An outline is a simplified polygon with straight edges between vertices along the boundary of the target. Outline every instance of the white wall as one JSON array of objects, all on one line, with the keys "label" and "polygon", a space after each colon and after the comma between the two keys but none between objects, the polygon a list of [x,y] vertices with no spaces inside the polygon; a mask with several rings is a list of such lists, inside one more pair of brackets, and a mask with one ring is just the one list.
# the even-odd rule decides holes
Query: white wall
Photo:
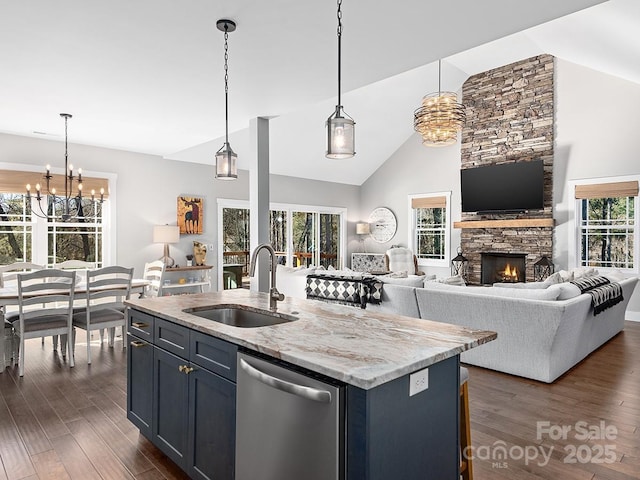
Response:
[{"label": "white wall", "polygon": [[[565,268],[570,264],[567,248],[569,236],[573,235],[570,208],[572,201],[566,183],[572,180],[640,174],[640,157],[638,152],[637,129],[640,124],[640,85],[556,58],[556,143],[554,161],[554,217],[556,221],[554,244],[554,263]],[[630,301],[628,310],[636,320],[640,320],[640,287],[637,287]]]},{"label": "white wall", "polygon": [[[395,237],[389,242],[381,244],[375,242],[370,238],[366,239],[367,252],[384,252],[392,245],[407,246],[409,233],[408,195],[451,191],[451,221],[459,221],[461,213],[460,184],[460,144],[436,148],[423,146],[420,137],[417,133],[411,135],[405,142],[361,187],[360,208],[360,221],[366,221],[373,208],[384,206],[390,208],[396,215],[398,227]],[[450,250],[454,255],[460,243],[460,231],[453,228],[451,237]],[[427,267],[422,269],[428,274],[435,274],[439,276],[449,276],[450,268]]]},{"label": "white wall", "polygon": [[[73,144],[69,144],[69,161],[77,168],[82,168],[84,176],[91,176],[92,171],[117,174],[116,211],[116,242],[115,263],[134,267],[136,275],[141,276],[145,262],[162,257],[163,246],[152,242],[152,227],[159,224],[176,224],[177,197],[181,195],[204,197],[203,235],[182,235],[179,244],[170,246],[171,256],[180,264],[184,265],[186,261],[185,255],[192,252],[192,241],[197,240],[217,249],[217,197],[248,200],[249,190],[248,171],[239,171],[239,178],[235,181],[215,181],[213,164],[207,165],[166,160],[158,156]],[[273,175],[271,179],[271,197],[274,202],[337,206],[348,208],[349,216],[358,210],[360,187]],[[44,167],[48,162],[54,168],[64,168],[64,146],[62,142],[28,137],[0,134],[0,163],[28,165],[44,172]],[[207,254],[207,263],[215,264],[216,255],[215,250]],[[217,274],[215,269],[211,274],[215,290]]]}]

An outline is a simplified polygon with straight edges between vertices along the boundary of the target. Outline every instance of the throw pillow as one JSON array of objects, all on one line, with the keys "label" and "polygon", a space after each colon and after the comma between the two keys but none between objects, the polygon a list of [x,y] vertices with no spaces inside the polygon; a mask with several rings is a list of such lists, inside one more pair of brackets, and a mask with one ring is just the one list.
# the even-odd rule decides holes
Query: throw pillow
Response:
[{"label": "throw pillow", "polygon": [[550,285],[557,284],[563,282],[562,276],[560,272],[555,272],[545,279],[544,282],[545,284]]},{"label": "throw pillow", "polygon": [[563,282],[569,282],[574,280],[574,276],[573,272],[570,272],[565,270],[561,270],[557,273],[559,273],[561,277]]},{"label": "throw pillow", "polygon": [[561,283],[554,285],[552,285],[547,289],[558,293],[557,300],[565,300],[573,298],[579,296],[581,293],[580,289],[575,285],[569,282]]},{"label": "throw pillow", "polygon": [[595,268],[591,267],[586,267],[582,266],[584,267],[577,267],[572,269],[570,273],[573,273],[573,280],[576,280],[583,277],[595,276],[598,275],[598,271]]},{"label": "throw pillow", "polygon": [[454,276],[452,276],[444,278],[437,280],[439,282],[444,284],[451,285],[466,286],[466,284],[462,276],[458,275]]},{"label": "throw pillow", "polygon": [[407,278],[408,276],[408,272],[406,271],[400,271],[396,272],[392,272],[386,275],[389,278]]}]

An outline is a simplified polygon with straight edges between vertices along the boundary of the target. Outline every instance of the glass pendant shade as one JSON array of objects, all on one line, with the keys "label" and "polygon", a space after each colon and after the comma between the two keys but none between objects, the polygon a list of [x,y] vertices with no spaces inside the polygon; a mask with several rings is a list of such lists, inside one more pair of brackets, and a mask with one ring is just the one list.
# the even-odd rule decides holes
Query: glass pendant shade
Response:
[{"label": "glass pendant shade", "polygon": [[353,157],[355,154],[355,122],[349,117],[342,116],[341,106],[337,106],[336,110],[332,116],[328,118],[326,123],[327,129],[327,142],[326,157],[333,159],[344,159]]},{"label": "glass pendant shade", "polygon": [[221,149],[215,154],[216,164],[216,179],[225,180],[233,180],[238,178],[237,170],[237,154],[232,149],[228,143],[225,143]]}]

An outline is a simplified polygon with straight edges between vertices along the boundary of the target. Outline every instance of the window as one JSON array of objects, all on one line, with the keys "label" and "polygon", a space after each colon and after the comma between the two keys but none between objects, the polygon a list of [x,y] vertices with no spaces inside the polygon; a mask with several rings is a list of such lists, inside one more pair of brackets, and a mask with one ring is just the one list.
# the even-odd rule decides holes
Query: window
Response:
[{"label": "window", "polygon": [[637,258],[638,248],[637,236],[638,180],[631,181],[604,183],[577,184],[575,188],[577,228],[578,235],[577,264],[581,266],[591,266],[597,268],[612,268],[626,270],[634,272],[638,270]]},{"label": "window", "polygon": [[80,260],[95,263],[97,268],[103,266],[103,238],[104,232],[103,228],[102,205],[98,202],[93,202],[89,199],[81,199],[80,208],[77,208],[76,201],[72,202],[73,206],[69,212],[73,215],[83,215],[75,221],[66,222],[47,220],[47,242],[48,248],[47,265],[52,267],[66,260]]},{"label": "window", "polygon": [[31,215],[27,213],[27,209],[25,199],[25,195],[12,193],[0,193],[0,264],[8,264],[16,262],[32,262],[32,233],[33,229],[31,221]]},{"label": "window", "polygon": [[[300,206],[285,204],[273,204],[270,211],[270,241],[279,257],[277,261],[281,264],[297,266],[322,265],[326,267],[332,266],[337,269],[343,264],[344,221],[346,209],[329,207],[307,206]],[[250,251],[250,212],[248,208],[248,202],[219,199],[219,216],[222,220],[220,225],[219,238],[222,246],[221,253],[221,264],[244,263],[247,271]]]},{"label": "window", "polygon": [[420,265],[441,266],[447,266],[449,257],[450,215],[448,206],[450,201],[450,192],[416,195],[409,195],[409,217],[411,221],[411,230],[409,235],[410,243],[409,247],[414,251]]},{"label": "window", "polygon": [[[60,221],[62,197],[56,197],[56,203],[51,196],[44,196],[41,204],[32,196],[31,201],[21,192],[15,192],[21,188],[24,180],[38,177],[38,173],[9,170],[0,170],[2,174],[0,182],[0,264],[7,264],[19,261],[31,262],[52,267],[66,260],[80,260],[95,262],[97,266],[108,265],[109,247],[113,248],[111,235],[107,225],[108,199],[104,204],[85,197],[79,204],[75,198],[71,200],[69,213],[77,218],[66,222]],[[105,179],[87,178],[83,184],[101,188],[108,187],[110,180]],[[50,216],[55,214],[55,220]]]}]

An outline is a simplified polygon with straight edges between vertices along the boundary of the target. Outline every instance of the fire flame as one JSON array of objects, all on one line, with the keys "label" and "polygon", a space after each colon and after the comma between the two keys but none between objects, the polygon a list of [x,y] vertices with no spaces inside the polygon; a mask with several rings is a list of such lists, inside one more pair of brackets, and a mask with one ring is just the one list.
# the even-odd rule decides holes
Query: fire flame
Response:
[{"label": "fire flame", "polygon": [[507,264],[503,272],[501,272],[504,279],[508,281],[517,282],[518,280],[518,271],[516,267],[514,265],[513,267],[508,264]]}]

